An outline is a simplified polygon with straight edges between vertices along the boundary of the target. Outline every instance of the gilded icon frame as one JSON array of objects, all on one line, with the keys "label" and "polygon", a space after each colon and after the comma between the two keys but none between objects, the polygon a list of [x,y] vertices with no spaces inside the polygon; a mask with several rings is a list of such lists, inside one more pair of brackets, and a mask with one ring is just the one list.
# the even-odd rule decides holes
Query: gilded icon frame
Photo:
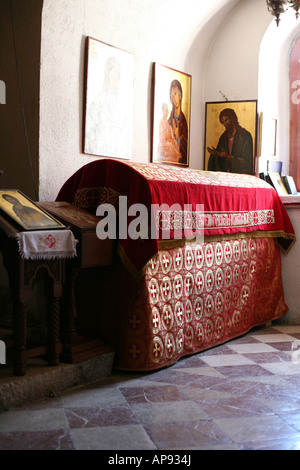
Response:
[{"label": "gilded icon frame", "polygon": [[225,132],[224,126],[220,121],[220,113],[226,112],[228,109],[234,112],[238,120],[239,125],[250,133],[252,138],[252,170],[246,171],[244,172],[255,175],[256,171],[257,143],[257,100],[249,100],[245,101],[232,101],[210,102],[206,102],[205,115],[205,134],[204,157],[204,170],[217,171],[229,171],[221,169],[211,168],[210,157],[211,155],[207,148],[216,148],[220,145],[221,137]]},{"label": "gilded icon frame", "polygon": [[26,231],[50,230],[65,229],[66,227],[51,215],[36,204],[24,194],[20,191],[15,189],[0,189],[0,213],[7,216],[21,228]]}]

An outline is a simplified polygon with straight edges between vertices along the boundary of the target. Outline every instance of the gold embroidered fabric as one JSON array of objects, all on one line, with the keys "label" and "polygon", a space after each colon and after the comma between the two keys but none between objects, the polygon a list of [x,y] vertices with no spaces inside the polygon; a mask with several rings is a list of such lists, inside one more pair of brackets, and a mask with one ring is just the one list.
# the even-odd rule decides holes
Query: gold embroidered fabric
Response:
[{"label": "gold embroidered fabric", "polygon": [[279,247],[274,238],[236,239],[207,242],[203,244],[191,244],[159,252],[148,264],[142,279],[137,286],[128,275],[117,277],[118,294],[121,301],[116,311],[119,336],[116,345],[116,367],[121,369],[143,371],[155,369],[169,365],[175,362],[181,357],[210,348],[245,333],[254,326],[265,323],[285,315],[289,309],[285,303],[281,277],[281,261]]}]

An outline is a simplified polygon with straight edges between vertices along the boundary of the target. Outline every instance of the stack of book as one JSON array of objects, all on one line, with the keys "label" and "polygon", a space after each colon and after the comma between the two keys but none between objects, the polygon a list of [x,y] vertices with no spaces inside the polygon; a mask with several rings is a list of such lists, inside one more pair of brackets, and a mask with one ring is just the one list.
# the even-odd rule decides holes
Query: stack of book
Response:
[{"label": "stack of book", "polygon": [[259,176],[274,187],[280,196],[293,195],[299,195],[294,180],[292,176],[284,175],[286,176],[281,176],[279,172],[260,172]]}]

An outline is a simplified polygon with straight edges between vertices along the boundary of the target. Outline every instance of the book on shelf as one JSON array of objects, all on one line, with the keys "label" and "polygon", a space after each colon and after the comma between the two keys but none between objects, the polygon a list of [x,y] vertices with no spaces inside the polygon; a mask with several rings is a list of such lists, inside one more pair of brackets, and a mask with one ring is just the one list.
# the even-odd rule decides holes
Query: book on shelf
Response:
[{"label": "book on shelf", "polygon": [[278,172],[268,172],[266,177],[266,181],[274,187],[277,192],[280,196],[284,196],[288,195],[288,192],[283,182],[282,178]]},{"label": "book on shelf", "polygon": [[286,175],[281,177],[285,186],[287,190],[288,194],[296,195],[298,194],[294,180],[292,176]]}]

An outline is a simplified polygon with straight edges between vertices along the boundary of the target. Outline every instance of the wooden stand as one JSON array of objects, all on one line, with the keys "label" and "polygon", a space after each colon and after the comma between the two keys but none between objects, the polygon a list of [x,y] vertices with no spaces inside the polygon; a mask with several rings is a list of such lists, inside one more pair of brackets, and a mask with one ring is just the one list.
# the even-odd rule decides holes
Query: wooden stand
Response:
[{"label": "wooden stand", "polygon": [[100,219],[86,211],[80,209],[73,205],[66,202],[39,202],[37,204],[71,229],[75,237],[78,241],[77,250],[77,258],[70,260],[66,260],[66,282],[63,297],[63,305],[61,319],[61,338],[63,349],[60,357],[62,362],[74,363],[109,352],[113,351],[112,347],[106,344],[100,338],[85,338],[80,332],[80,319],[77,313],[75,294],[76,290],[76,282],[82,270],[89,268],[110,265],[113,259],[113,241],[109,239],[101,240],[96,236],[96,226]]},{"label": "wooden stand", "polygon": [[[43,260],[25,260],[20,257],[16,237],[18,229],[0,215],[0,248],[3,258],[3,262],[8,274],[12,299],[13,309],[13,368],[14,375],[21,376],[26,374],[26,363],[29,358],[39,356],[44,354],[48,354],[48,365],[55,366],[59,364],[59,358],[62,348],[59,337],[60,299],[62,295],[62,290],[64,275],[64,260],[59,259]],[[37,274],[40,269],[44,269],[53,283],[52,291],[49,295],[48,318],[48,344],[39,347],[26,349],[26,306],[29,300],[31,285],[36,278]]]}]

